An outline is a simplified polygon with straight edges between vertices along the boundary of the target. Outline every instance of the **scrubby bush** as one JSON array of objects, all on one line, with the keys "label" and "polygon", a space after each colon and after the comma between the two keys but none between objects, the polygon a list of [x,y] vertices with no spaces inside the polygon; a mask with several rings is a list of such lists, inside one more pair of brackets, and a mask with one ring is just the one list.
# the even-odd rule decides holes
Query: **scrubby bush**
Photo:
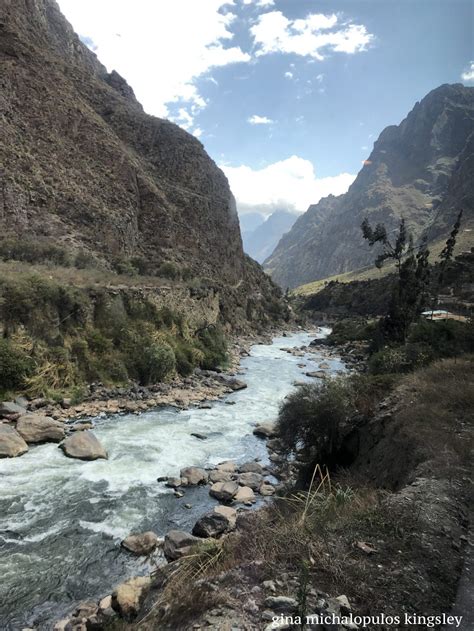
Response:
[{"label": "scrubby bush", "polygon": [[157,275],[161,277],[173,280],[179,279],[181,277],[181,273],[180,269],[176,263],[170,261],[162,263],[159,267],[157,271]]},{"label": "scrubby bush", "polygon": [[328,339],[329,343],[335,345],[353,341],[370,341],[373,337],[377,324],[375,321],[370,322],[362,318],[345,318],[334,323],[331,334]]},{"label": "scrubby bush", "polygon": [[135,368],[139,381],[142,385],[146,385],[162,381],[166,376],[175,370],[176,365],[176,361],[174,353],[172,349],[168,344],[154,342],[148,346],[138,347],[135,357]]},{"label": "scrubby bush", "polygon": [[72,262],[69,252],[65,248],[49,243],[27,240],[29,239],[5,239],[0,241],[0,259],[7,260],[13,260],[25,262],[32,264],[37,263],[49,263],[60,266],[70,266]]},{"label": "scrubby bush", "polygon": [[11,390],[16,390],[23,387],[26,379],[31,373],[33,369],[33,362],[26,354],[21,351],[14,348],[8,340],[0,339],[0,392],[5,392]]},{"label": "scrubby bush", "polygon": [[221,328],[217,325],[213,325],[201,330],[198,334],[198,347],[203,351],[203,356],[200,364],[202,368],[212,370],[226,365],[228,361],[228,352],[226,338]]}]

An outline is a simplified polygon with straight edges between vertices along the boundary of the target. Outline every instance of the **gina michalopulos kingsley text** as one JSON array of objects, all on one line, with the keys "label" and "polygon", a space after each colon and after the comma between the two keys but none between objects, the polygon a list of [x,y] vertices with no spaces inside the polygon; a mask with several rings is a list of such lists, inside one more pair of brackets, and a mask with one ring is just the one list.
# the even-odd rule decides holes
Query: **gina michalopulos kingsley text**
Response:
[{"label": "gina michalopulos kingsley text", "polygon": [[333,613],[329,614],[319,614],[304,616],[275,616],[272,621],[276,628],[281,628],[276,626],[284,623],[291,625],[311,624],[326,625],[343,625],[349,628],[364,628],[381,626],[398,628],[405,626],[412,629],[414,625],[429,629],[437,627],[452,627],[456,629],[460,628],[462,621],[462,616],[451,615],[444,613],[437,615],[422,615],[405,613],[402,615],[387,615],[383,613],[372,616],[359,616],[350,614],[346,616],[339,616]]}]

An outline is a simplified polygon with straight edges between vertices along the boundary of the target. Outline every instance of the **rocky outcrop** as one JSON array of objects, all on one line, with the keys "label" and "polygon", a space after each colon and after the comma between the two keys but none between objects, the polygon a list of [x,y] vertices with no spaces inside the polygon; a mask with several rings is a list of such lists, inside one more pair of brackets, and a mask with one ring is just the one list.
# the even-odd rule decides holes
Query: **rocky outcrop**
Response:
[{"label": "rocky outcrop", "polygon": [[[398,227],[401,217],[405,218],[409,228],[416,240],[425,234],[431,243],[446,237],[460,209],[464,210],[463,229],[472,227],[474,220],[474,97],[474,89],[458,84],[440,86],[418,103],[400,125],[387,127],[380,135],[368,159],[347,193],[338,197],[330,196],[311,206],[282,239],[271,256],[265,261],[265,267],[282,287],[293,287],[319,279],[373,265],[374,253],[363,240],[360,226],[366,215],[372,223],[383,222],[389,233]],[[462,247],[473,240],[466,231],[457,238]]]},{"label": "rocky outcrop", "polygon": [[89,461],[99,459],[107,459],[107,453],[99,441],[93,433],[89,431],[83,431],[81,432],[77,432],[69,437],[60,445],[66,456],[73,458]]},{"label": "rocky outcrop", "polygon": [[4,423],[0,423],[0,458],[21,456],[21,455],[28,451],[28,445],[13,427]]},{"label": "rocky outcrop", "polygon": [[60,442],[65,436],[64,424],[50,417],[37,414],[26,414],[21,416],[17,422],[16,427],[17,431],[27,443]]}]

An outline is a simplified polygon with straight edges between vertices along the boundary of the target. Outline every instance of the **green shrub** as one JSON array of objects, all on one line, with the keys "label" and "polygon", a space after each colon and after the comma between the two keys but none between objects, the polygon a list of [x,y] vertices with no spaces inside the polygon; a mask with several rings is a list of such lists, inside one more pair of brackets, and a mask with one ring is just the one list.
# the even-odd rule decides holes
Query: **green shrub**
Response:
[{"label": "green shrub", "polygon": [[60,266],[70,266],[72,262],[69,252],[65,248],[49,243],[33,241],[26,239],[5,239],[0,241],[0,259],[7,260],[13,260],[25,262],[32,264],[37,263],[50,263]]},{"label": "green shrub", "polygon": [[24,386],[25,380],[33,371],[33,363],[31,359],[21,351],[13,348],[9,341],[0,338],[0,392],[20,389]]},{"label": "green shrub", "polygon": [[181,276],[181,272],[179,266],[173,262],[169,261],[168,262],[164,262],[159,266],[157,271],[157,275],[161,277],[173,280],[179,279]]},{"label": "green shrub", "polygon": [[408,344],[418,344],[429,348],[434,358],[446,358],[468,353],[474,352],[474,321],[463,322],[454,320],[431,321],[431,320],[422,319],[412,327],[408,339]]},{"label": "green shrub", "polygon": [[145,340],[136,344],[133,357],[133,367],[136,375],[141,385],[147,385],[160,382],[176,369],[176,359],[172,348],[166,343],[153,342],[148,345]]},{"label": "green shrub", "polygon": [[374,334],[375,329],[377,325],[376,322],[369,322],[365,319],[359,318],[348,318],[335,322],[328,340],[331,344],[341,344],[352,341],[358,341],[371,340]]},{"label": "green shrub", "polygon": [[302,452],[320,464],[327,464],[338,447],[342,431],[342,427],[352,410],[352,389],[347,379],[341,378],[324,382],[320,385],[309,384],[300,387],[286,398],[280,408],[278,419],[278,429],[282,442],[287,453]]},{"label": "green shrub", "polygon": [[202,351],[204,356],[200,363],[202,368],[212,370],[226,365],[229,359],[226,339],[222,329],[217,325],[213,325],[204,329],[198,333],[198,346]]}]

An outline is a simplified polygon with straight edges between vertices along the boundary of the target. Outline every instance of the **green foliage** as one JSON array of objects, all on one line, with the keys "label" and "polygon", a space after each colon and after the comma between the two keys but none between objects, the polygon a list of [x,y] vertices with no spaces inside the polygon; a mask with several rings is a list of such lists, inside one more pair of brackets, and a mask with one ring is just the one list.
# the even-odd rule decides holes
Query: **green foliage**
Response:
[{"label": "green foliage", "polygon": [[361,318],[347,318],[337,321],[333,326],[332,331],[328,339],[329,343],[337,345],[352,341],[359,341],[370,340],[373,336],[376,326],[376,322],[369,322],[365,319]]},{"label": "green foliage", "polygon": [[228,352],[226,338],[220,326],[216,325],[212,325],[207,327],[199,332],[197,344],[204,354],[200,364],[202,368],[211,370],[216,368],[225,366],[228,362]]},{"label": "green foliage", "polygon": [[162,263],[159,267],[157,271],[157,276],[173,280],[179,279],[181,277],[181,273],[180,269],[176,263],[169,261]]},{"label": "green foliage", "polygon": [[137,340],[134,348],[133,361],[133,369],[141,385],[147,385],[159,382],[175,370],[176,365],[176,361],[174,353],[171,347],[165,343],[152,342],[151,344],[144,343]]},{"label": "green foliage", "polygon": [[25,384],[25,379],[33,372],[33,362],[25,353],[17,349],[6,339],[0,339],[0,392],[5,392],[11,390],[21,389]]},{"label": "green foliage", "polygon": [[423,346],[430,350],[433,359],[453,357],[466,353],[470,353],[474,352],[474,322],[472,319],[466,322],[451,320],[434,321],[423,319],[413,326],[409,334],[408,343],[413,345],[416,344]]},{"label": "green foliage", "polygon": [[72,263],[71,257],[69,253],[66,249],[47,242],[33,241],[26,239],[4,239],[0,241],[0,259],[5,260],[13,260],[25,262],[32,264],[39,263],[49,263],[54,265],[70,267]]}]

